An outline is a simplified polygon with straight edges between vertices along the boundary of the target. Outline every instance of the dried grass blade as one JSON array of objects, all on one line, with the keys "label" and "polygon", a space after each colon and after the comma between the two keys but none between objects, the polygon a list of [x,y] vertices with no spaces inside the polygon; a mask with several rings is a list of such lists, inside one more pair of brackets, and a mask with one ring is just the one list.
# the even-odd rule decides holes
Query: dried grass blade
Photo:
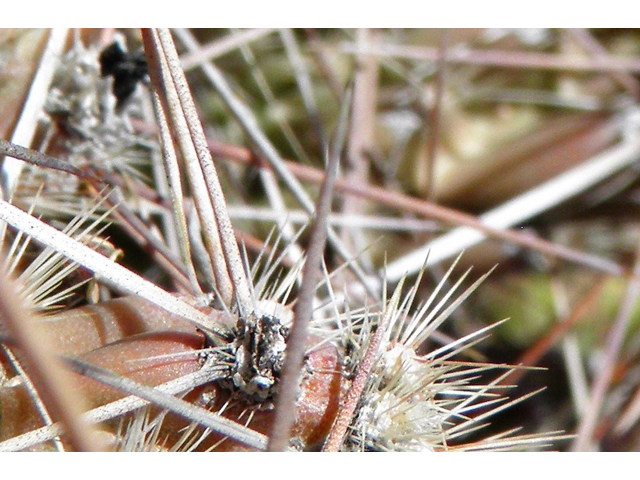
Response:
[{"label": "dried grass blade", "polygon": [[206,191],[215,214],[215,219],[227,269],[233,285],[234,296],[242,317],[246,317],[255,310],[251,288],[248,281],[231,222],[226,209],[226,203],[206,140],[185,75],[181,67],[179,58],[169,31],[164,29],[159,29],[153,33],[157,41],[158,51],[164,57],[172,82],[165,83],[165,87],[175,89],[178,96],[183,118],[186,122],[189,137],[195,150],[198,163],[206,185]]},{"label": "dried grass blade", "polygon": [[230,219],[226,207],[226,202],[206,139],[202,125],[199,119],[193,99],[173,41],[168,29],[158,29],[158,37],[166,58],[171,75],[179,96],[181,105],[205,180],[209,196],[216,216],[216,220],[228,270],[232,281],[236,300],[242,316],[247,316],[255,310],[251,287],[248,280]]},{"label": "dried grass blade", "polygon": [[173,217],[176,227],[176,232],[179,239],[178,243],[183,264],[184,264],[190,281],[198,293],[202,293],[201,292],[191,255],[191,248],[189,239],[188,226],[184,209],[184,200],[180,172],[176,153],[171,138],[170,131],[166,116],[162,108],[162,104],[159,96],[156,92],[152,92],[152,100],[154,112],[158,126],[163,161],[172,202]]}]

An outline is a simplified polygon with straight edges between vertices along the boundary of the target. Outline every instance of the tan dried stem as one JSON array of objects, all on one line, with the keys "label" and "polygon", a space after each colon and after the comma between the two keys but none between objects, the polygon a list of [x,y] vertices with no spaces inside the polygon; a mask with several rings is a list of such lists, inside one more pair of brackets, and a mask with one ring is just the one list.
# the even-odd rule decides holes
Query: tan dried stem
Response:
[{"label": "tan dried stem", "polygon": [[[369,174],[369,160],[366,152],[371,152],[375,133],[377,106],[379,59],[374,56],[363,54],[357,54],[352,101],[353,121],[351,122],[344,173],[345,179],[352,183],[367,183]],[[370,44],[379,42],[378,32],[365,28],[357,29],[357,45],[362,50],[366,50]],[[364,206],[362,200],[344,202],[343,212],[349,214],[362,213]]]},{"label": "tan dried stem", "polygon": [[447,42],[447,29],[443,29],[441,35],[439,50],[439,57],[437,61],[437,71],[434,78],[433,87],[434,99],[432,105],[430,105],[428,116],[429,124],[427,125],[428,131],[427,154],[427,166],[428,172],[425,193],[426,200],[433,200],[434,196],[434,177],[436,169],[436,160],[439,143],[441,115],[442,102],[445,85],[446,60]]},{"label": "tan dried stem", "polygon": [[[49,88],[55,73],[68,36],[68,29],[62,28],[55,28],[50,31],[46,47],[42,55],[38,69],[32,80],[27,97],[23,105],[21,114],[12,135],[11,140],[14,144],[29,146],[33,140],[38,122],[41,117]],[[22,162],[17,162],[12,159],[4,159],[0,157],[1,169],[1,189],[4,199],[10,199],[24,165]]]},{"label": "tan dried stem", "polygon": [[[344,166],[344,179],[350,183],[362,184],[368,183],[370,171],[370,154],[373,150],[377,113],[379,62],[377,57],[364,54],[356,57],[353,85],[353,94],[351,98],[353,119],[351,123]],[[342,229],[342,237],[346,244],[356,251],[368,252],[367,247],[368,241],[359,228]],[[374,29],[360,28],[357,32],[357,42],[364,50],[371,43],[378,43],[380,39],[380,32]],[[346,214],[359,214],[365,212],[365,202],[358,198],[342,202],[342,212]],[[369,270],[373,270],[372,261],[369,256],[362,255],[363,261]],[[346,98],[341,102],[347,102]]]}]

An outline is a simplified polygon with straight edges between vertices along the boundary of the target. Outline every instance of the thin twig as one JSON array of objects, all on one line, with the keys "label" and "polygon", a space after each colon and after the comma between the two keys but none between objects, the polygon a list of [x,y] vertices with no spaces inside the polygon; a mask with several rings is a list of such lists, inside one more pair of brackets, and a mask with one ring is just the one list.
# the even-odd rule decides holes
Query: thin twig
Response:
[{"label": "thin twig", "polygon": [[236,49],[251,42],[264,38],[276,30],[273,28],[255,28],[233,33],[221,39],[212,42],[189,54],[183,56],[181,60],[182,68],[186,71],[190,70]]},{"label": "thin twig", "polygon": [[[259,89],[262,96],[272,110],[277,111],[279,107],[280,103],[269,83],[253,51],[249,45],[243,45],[240,50],[244,61],[249,68],[252,76]],[[287,118],[277,114],[274,119],[284,135],[296,157],[303,163],[308,164],[312,162]]]},{"label": "thin twig", "polygon": [[[344,227],[357,227],[363,229],[406,232],[410,231],[419,232],[431,232],[443,229],[436,222],[411,218],[401,218],[379,215],[354,215],[330,214],[328,220],[330,225]],[[290,210],[285,213],[279,212],[272,209],[239,205],[228,207],[229,214],[232,219],[240,219],[261,222],[275,222],[281,224],[283,215],[293,224],[307,224],[310,220],[310,216],[302,210]]]},{"label": "thin twig", "polygon": [[434,100],[429,110],[429,114],[427,152],[427,181],[425,191],[425,198],[432,201],[434,197],[434,180],[436,160],[439,141],[443,92],[445,86],[447,39],[447,29],[443,29],[441,35],[439,50],[439,57],[437,61],[437,70],[433,84]]},{"label": "thin twig", "polygon": [[5,155],[12,158],[21,160],[33,165],[72,174],[80,178],[87,178],[97,180],[91,173],[86,172],[75,166],[69,163],[50,156],[38,151],[19,146],[5,140],[0,139],[0,155]]},{"label": "thin twig", "polygon": [[278,216],[278,226],[282,236],[286,242],[291,246],[287,251],[287,256],[292,264],[296,264],[303,256],[302,248],[296,243],[292,243],[292,239],[295,237],[295,233],[290,216],[283,197],[280,191],[277,180],[273,172],[269,170],[260,170],[260,177],[271,207],[270,211],[274,213]]},{"label": "thin twig", "polygon": [[294,34],[291,29],[280,29],[279,33],[285,47],[286,53],[293,70],[296,81],[308,115],[309,121],[316,133],[322,151],[324,152],[327,145],[320,112],[316,103],[311,81],[307,66],[303,58]]},{"label": "thin twig", "polygon": [[[569,28],[565,31],[579,42],[583,46],[596,58],[600,59],[604,59],[608,61],[614,59],[601,44],[587,29],[581,28]],[[612,78],[624,88],[637,100],[640,95],[640,82],[634,76],[626,72],[614,71],[610,73]]]},{"label": "thin twig", "polygon": [[332,94],[335,100],[339,103],[341,102],[344,94],[344,89],[336,71],[331,65],[330,59],[328,58],[326,50],[323,45],[319,34],[313,29],[305,29],[305,33],[307,37],[310,48],[310,53],[315,62],[318,67],[319,72],[325,79],[330,88]]},{"label": "thin twig", "polygon": [[295,407],[299,389],[300,375],[303,367],[304,357],[307,346],[309,326],[313,310],[313,302],[318,280],[327,236],[328,216],[330,211],[334,185],[346,136],[348,112],[348,102],[345,102],[338,127],[338,135],[328,161],[325,181],[322,186],[316,209],[315,220],[311,229],[311,238],[302,272],[302,282],[294,310],[293,324],[287,340],[283,373],[276,402],[276,413],[268,444],[267,451],[284,451],[288,445],[289,437],[295,418]]},{"label": "thin twig", "polygon": [[[164,160],[164,152],[162,142],[162,134],[160,134],[160,150],[154,149],[150,152],[151,169],[154,189],[159,198],[171,198],[171,194],[168,179],[168,175]],[[174,212],[170,209],[166,209],[158,213],[160,217],[158,225],[162,232],[161,236],[166,244],[170,251],[182,253],[182,247],[177,230],[179,229],[179,220],[175,219]],[[158,125],[156,118],[156,110],[161,108],[160,100],[155,91],[150,91],[148,95],[142,96],[142,114],[144,121]],[[183,260],[185,268],[189,268],[189,260]],[[194,291],[201,289],[199,285],[193,287]],[[179,208],[184,208],[183,204],[179,203]],[[165,127],[168,131],[168,127],[165,122]],[[185,246],[188,250],[189,245]]]},{"label": "thin twig", "polygon": [[175,230],[179,239],[178,243],[182,261],[185,267],[188,277],[194,288],[198,293],[202,293],[197,278],[191,255],[191,249],[188,231],[188,226],[184,209],[184,201],[181,178],[176,154],[171,137],[168,122],[158,95],[155,91],[151,92],[154,112],[158,127],[163,163],[170,194],[171,195],[173,216],[175,224]]},{"label": "thin twig", "polygon": [[[352,101],[352,114],[353,118],[350,128],[344,172],[344,179],[350,183],[359,184],[368,183],[370,166],[367,153],[371,151],[375,134],[377,107],[379,59],[374,56],[363,54],[356,57]],[[351,241],[354,249],[362,250],[366,247],[367,239],[363,237],[361,230],[352,228],[343,230],[343,238],[347,242]],[[379,43],[379,32],[366,28],[359,28],[357,32],[357,41],[362,50],[366,50],[369,43]],[[364,202],[360,199],[353,199],[342,203],[342,211],[347,214],[355,214],[362,213],[364,209]],[[370,259],[366,264],[372,270]]]}]

